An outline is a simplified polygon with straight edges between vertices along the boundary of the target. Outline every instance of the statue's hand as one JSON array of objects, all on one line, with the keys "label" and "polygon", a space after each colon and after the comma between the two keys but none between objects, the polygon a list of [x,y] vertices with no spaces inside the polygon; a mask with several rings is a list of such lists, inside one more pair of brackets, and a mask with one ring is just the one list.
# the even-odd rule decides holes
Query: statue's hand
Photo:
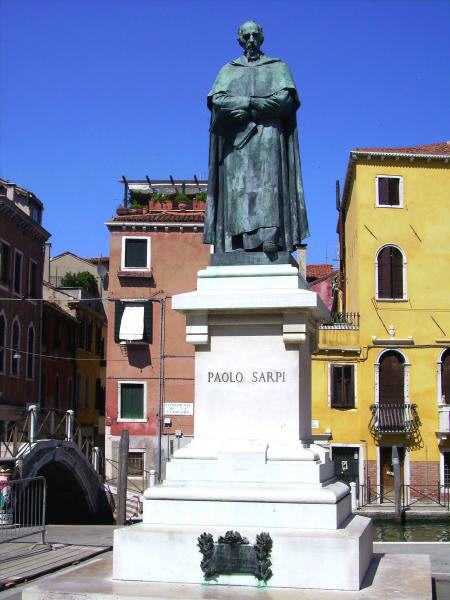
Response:
[{"label": "statue's hand", "polygon": [[278,105],[275,99],[270,98],[264,98],[252,97],[250,101],[250,106],[251,108],[261,112],[265,112],[276,109]]},{"label": "statue's hand", "polygon": [[234,120],[241,122],[248,120],[248,114],[246,110],[241,109],[238,109],[230,111],[230,115],[233,119]]}]

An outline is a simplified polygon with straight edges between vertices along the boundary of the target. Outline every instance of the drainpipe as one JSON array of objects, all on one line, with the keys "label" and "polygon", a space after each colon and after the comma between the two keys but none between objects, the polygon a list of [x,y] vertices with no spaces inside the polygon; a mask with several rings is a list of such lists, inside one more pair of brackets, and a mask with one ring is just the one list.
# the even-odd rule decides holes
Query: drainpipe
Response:
[{"label": "drainpipe", "polygon": [[160,303],[160,371],[159,378],[158,401],[158,433],[157,456],[157,480],[160,482],[162,478],[161,476],[162,466],[162,441],[163,419],[163,402],[164,380],[164,339],[165,317],[165,298],[160,299],[154,299]]}]

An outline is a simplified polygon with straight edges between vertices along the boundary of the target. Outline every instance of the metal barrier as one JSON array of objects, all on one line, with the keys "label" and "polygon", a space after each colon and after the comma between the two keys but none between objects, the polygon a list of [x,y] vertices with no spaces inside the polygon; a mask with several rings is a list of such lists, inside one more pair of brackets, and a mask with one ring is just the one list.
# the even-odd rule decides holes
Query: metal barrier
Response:
[{"label": "metal barrier", "polygon": [[45,537],[46,527],[45,523],[46,511],[46,482],[44,476],[24,479],[11,480],[0,483],[0,543],[6,542],[40,533],[42,537],[42,543],[45,543]]},{"label": "metal barrier", "polygon": [[[433,505],[440,505],[448,511],[450,510],[450,488],[438,483],[419,486],[413,486],[409,484],[402,484],[401,489],[401,505],[404,510],[415,505],[423,507]],[[372,505],[389,505],[394,506],[394,487],[375,485],[360,485],[358,503],[360,507]]]}]

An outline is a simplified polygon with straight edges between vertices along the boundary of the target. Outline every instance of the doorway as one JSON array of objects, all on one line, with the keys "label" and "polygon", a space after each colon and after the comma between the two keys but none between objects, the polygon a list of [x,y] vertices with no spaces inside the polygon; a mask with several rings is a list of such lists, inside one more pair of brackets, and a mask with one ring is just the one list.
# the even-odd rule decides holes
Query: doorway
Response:
[{"label": "doorway", "polygon": [[357,494],[359,497],[359,447],[333,446],[332,449],[332,458],[335,469],[335,474],[338,480],[343,481],[349,485],[351,481],[356,483]]},{"label": "doorway", "polygon": [[[394,501],[394,472],[392,460],[392,446],[379,447],[380,455],[380,503],[386,502],[393,503]],[[401,485],[404,485],[404,458],[405,456],[404,447],[398,446],[397,447],[400,465],[400,471]]]}]

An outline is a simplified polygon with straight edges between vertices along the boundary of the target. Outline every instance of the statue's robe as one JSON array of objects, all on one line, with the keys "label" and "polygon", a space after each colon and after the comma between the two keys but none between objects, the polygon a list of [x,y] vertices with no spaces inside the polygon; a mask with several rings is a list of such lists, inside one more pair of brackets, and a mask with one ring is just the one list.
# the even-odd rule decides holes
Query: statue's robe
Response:
[{"label": "statue's robe", "polygon": [[[250,62],[242,57],[225,65],[221,70],[208,97],[208,106],[211,111],[208,191],[205,220],[204,241],[215,246],[215,252],[227,252],[239,249],[251,250],[257,248],[265,241],[274,241],[279,249],[291,251],[309,234],[302,182],[296,118],[296,112],[300,105],[295,85],[287,64],[280,60],[262,55],[258,61]],[[249,110],[250,97],[270,98],[275,102],[273,107],[261,111]],[[229,113],[237,108],[249,111],[249,119],[238,123]]]}]

